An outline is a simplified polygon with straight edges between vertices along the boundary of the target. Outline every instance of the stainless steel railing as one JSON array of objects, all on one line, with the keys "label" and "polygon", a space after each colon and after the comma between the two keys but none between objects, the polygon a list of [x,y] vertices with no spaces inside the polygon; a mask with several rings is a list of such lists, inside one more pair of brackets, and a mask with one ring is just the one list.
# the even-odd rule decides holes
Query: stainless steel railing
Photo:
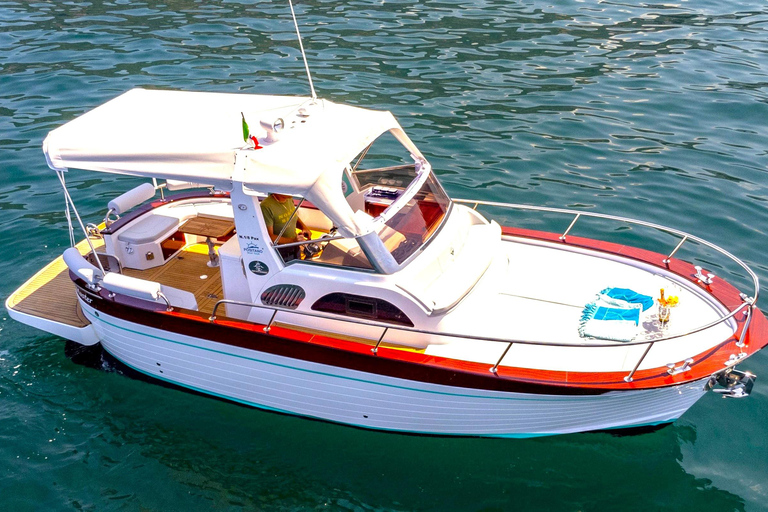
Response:
[{"label": "stainless steel railing", "polygon": [[274,322],[277,313],[281,311],[305,316],[382,328],[384,329],[372,351],[376,356],[379,347],[387,333],[390,329],[419,334],[480,341],[488,341],[508,344],[494,365],[488,371],[496,373],[500,364],[514,344],[555,347],[616,348],[639,345],[647,345],[646,349],[632,370],[625,378],[626,382],[631,382],[634,375],[652,347],[657,343],[674,339],[705,330],[726,320],[733,317],[736,313],[748,307],[749,315],[742,336],[737,344],[740,348],[744,346],[743,340],[751,318],[752,302],[745,302],[726,316],[694,330],[669,336],[665,338],[650,340],[636,340],[628,342],[591,343],[580,343],[548,342],[525,340],[513,340],[458,333],[440,332],[403,326],[397,326],[378,321],[353,318],[340,318],[312,312],[288,310],[279,307],[227,299],[223,299],[216,302],[209,318],[210,323],[215,323],[217,318],[216,313],[220,304],[229,304],[247,307],[272,310],[272,314],[269,321],[263,329],[265,333],[269,333]]},{"label": "stainless steel railing", "polygon": [[581,217],[587,217],[598,218],[647,227],[681,237],[680,241],[667,257],[658,263],[666,265],[687,240],[691,240],[711,248],[737,264],[748,273],[753,282],[754,290],[752,297],[755,302],[759,294],[759,280],[756,274],[742,261],[724,249],[712,243],[683,231],[657,224],[630,218],[592,212],[536,206],[465,199],[453,199],[454,203],[469,204],[474,205],[473,210],[480,206],[487,206],[518,210],[523,210],[555,213],[575,216],[564,233],[560,236],[560,240],[566,241],[567,236]]},{"label": "stainless steel railing", "polygon": [[[662,342],[703,331],[728,320],[744,309],[747,316],[744,328],[736,345],[742,348],[744,344],[744,340],[751,321],[754,306],[759,294],[759,280],[756,274],[741,260],[722,248],[710,242],[680,230],[657,224],[624,217],[598,213],[556,208],[465,199],[453,199],[455,203],[472,204],[474,210],[480,205],[500,208],[554,213],[573,216],[571,223],[559,238],[563,242],[567,242],[567,236],[582,216],[608,220],[647,227],[681,237],[681,239],[668,255],[657,264],[661,266],[668,266],[672,258],[687,241],[691,240],[710,248],[729,259],[745,270],[752,280],[753,288],[753,293],[751,297],[742,293],[740,296],[743,302],[727,314],[707,324],[686,332],[653,340],[635,340],[632,344],[649,343],[640,359],[625,380],[631,382],[635,373],[655,343]],[[701,267],[696,266],[697,276],[706,284],[711,284],[713,275],[703,275]]]},{"label": "stainless steel railing", "polygon": [[577,343],[549,342],[498,338],[459,333],[440,332],[396,325],[368,319],[346,318],[304,311],[300,312],[289,311],[279,307],[225,299],[216,302],[209,318],[210,322],[215,323],[217,310],[221,304],[230,304],[253,308],[272,310],[271,318],[264,328],[265,334],[269,332],[279,311],[293,312],[305,316],[382,328],[383,330],[372,352],[376,354],[388,331],[392,329],[399,331],[415,333],[424,335],[503,343],[507,345],[495,364],[489,370],[495,374],[500,364],[514,344],[542,346],[598,348],[620,348],[639,345],[646,345],[646,349],[632,370],[624,379],[630,383],[634,375],[654,345],[700,332],[731,319],[738,313],[745,310],[746,318],[744,328],[736,345],[742,348],[745,344],[745,337],[753,316],[752,311],[759,293],[759,280],[755,273],[743,262],[717,245],[679,230],[648,222],[604,214],[546,207],[513,204],[473,200],[457,199],[453,202],[474,205],[475,210],[479,205],[519,210],[540,211],[574,216],[569,226],[559,238],[565,242],[568,235],[581,217],[591,217],[644,226],[681,237],[680,241],[667,257],[659,261],[658,265],[662,267],[667,265],[672,257],[683,245],[686,241],[691,240],[710,248],[730,259],[746,271],[753,281],[754,291],[751,297],[745,294],[741,294],[742,303],[726,314],[704,325],[682,332],[655,339],[644,338],[626,342],[593,342]]}]

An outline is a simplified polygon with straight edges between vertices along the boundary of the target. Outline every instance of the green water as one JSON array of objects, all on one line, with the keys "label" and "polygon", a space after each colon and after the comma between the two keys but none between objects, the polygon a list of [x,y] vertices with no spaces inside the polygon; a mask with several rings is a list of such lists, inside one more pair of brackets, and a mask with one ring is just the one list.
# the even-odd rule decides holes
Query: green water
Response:
[{"label": "green water", "polygon": [[[640,218],[680,228],[725,247],[748,263],[768,284],[768,259],[763,251],[768,227],[768,5],[760,1],[604,2],[402,1],[388,2],[314,2],[296,6],[318,94],[331,100],[392,111],[433,165],[452,196],[575,208]],[[653,433],[622,437],[602,433],[519,440],[423,438],[365,431],[258,411],[129,378],[106,362],[98,369],[77,364],[65,355],[63,340],[16,323],[3,314],[0,326],[0,510],[642,510],[768,510],[768,355],[758,354],[743,366],[761,376],[749,400],[724,400],[710,393],[672,426]],[[4,249],[0,264],[0,292],[4,297],[68,245],[62,195],[39,147],[48,131],[132,87],[307,95],[309,90],[285,2],[167,0],[163,2],[0,2],[0,235]],[[91,221],[102,218],[109,199],[136,183],[134,179],[74,171],[67,177],[81,213]],[[663,251],[675,246],[670,237],[624,230],[615,236]],[[563,219],[527,217],[513,220],[528,226],[564,229]],[[705,255],[708,266],[744,287],[744,275]]]}]

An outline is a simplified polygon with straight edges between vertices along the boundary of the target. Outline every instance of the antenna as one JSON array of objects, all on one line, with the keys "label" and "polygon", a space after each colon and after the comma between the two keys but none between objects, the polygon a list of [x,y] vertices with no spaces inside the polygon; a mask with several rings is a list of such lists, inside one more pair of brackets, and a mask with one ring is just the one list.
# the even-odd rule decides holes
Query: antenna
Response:
[{"label": "antenna", "polygon": [[293,6],[292,1],[288,0],[292,15],[303,59],[306,71],[308,76],[311,92],[312,100],[316,100],[317,96],[314,88],[312,79],[307,61],[300,33]]}]

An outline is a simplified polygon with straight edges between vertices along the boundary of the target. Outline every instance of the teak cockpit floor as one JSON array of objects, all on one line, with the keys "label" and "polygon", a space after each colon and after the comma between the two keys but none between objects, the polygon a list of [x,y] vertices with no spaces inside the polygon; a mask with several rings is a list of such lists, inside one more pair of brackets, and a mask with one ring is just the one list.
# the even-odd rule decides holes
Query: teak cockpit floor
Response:
[{"label": "teak cockpit floor", "polygon": [[[8,299],[8,306],[20,312],[80,328],[87,326],[89,322],[82,313],[66,264],[61,256],[54,260],[31,278]],[[156,282],[193,293],[197,301],[199,311],[207,313],[211,313],[217,300],[223,298],[222,286],[219,268],[208,267],[207,248],[203,243],[187,247],[161,266],[146,270],[122,269],[125,275]],[[91,250],[87,241],[83,240],[75,246],[85,255]],[[103,240],[91,239],[97,252],[103,252]]]},{"label": "teak cockpit floor", "polygon": [[163,265],[146,270],[123,269],[123,274],[132,277],[152,281],[193,293],[198,303],[198,310],[205,313],[211,313],[216,302],[224,297],[219,267],[208,267],[207,245],[203,244],[196,244],[185,248]]}]

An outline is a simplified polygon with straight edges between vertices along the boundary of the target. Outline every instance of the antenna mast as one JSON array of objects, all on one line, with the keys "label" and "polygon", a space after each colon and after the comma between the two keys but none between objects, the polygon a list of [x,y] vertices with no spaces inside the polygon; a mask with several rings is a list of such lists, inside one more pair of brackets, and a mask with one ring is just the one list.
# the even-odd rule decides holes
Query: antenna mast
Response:
[{"label": "antenna mast", "polygon": [[312,78],[310,72],[305,53],[300,33],[293,6],[291,0],[288,0],[292,15],[301,51],[310,86],[311,92],[312,100],[316,100],[317,98],[313,84]]}]

